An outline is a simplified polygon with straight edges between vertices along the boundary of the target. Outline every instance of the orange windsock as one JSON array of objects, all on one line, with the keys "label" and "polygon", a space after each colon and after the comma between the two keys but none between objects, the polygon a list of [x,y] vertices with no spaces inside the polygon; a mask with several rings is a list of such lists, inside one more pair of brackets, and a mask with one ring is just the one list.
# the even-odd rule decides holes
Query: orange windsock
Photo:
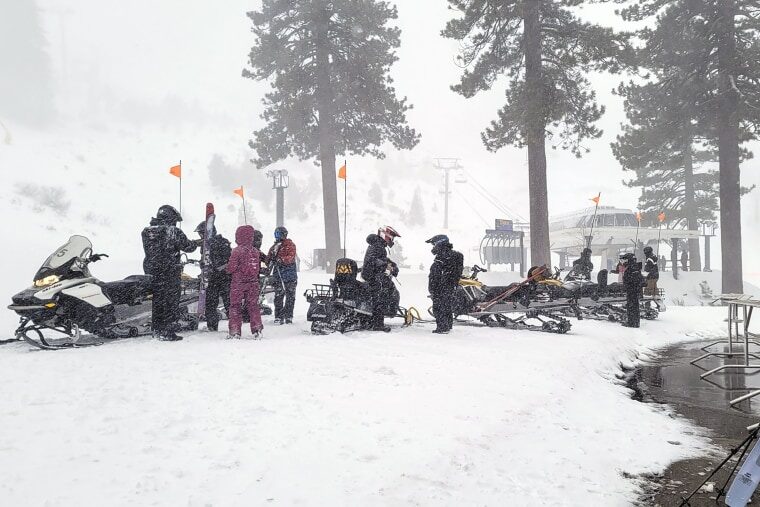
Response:
[{"label": "orange windsock", "polygon": [[666,217],[665,213],[663,212],[662,212],[658,215],[658,219],[661,223],[665,221]]},{"label": "orange windsock", "polygon": [[170,168],[169,173],[174,176],[178,178],[182,177],[181,165],[175,165]]},{"label": "orange windsock", "polygon": [[244,190],[243,186],[240,186],[240,187],[234,190],[233,189],[233,193],[237,195],[242,198],[244,198]]},{"label": "orange windsock", "polygon": [[599,204],[600,200],[600,194],[601,196],[600,192],[596,197],[589,199],[591,200],[597,205]]},{"label": "orange windsock", "polygon": [[345,162],[339,169],[338,174],[338,178],[341,179],[346,180],[347,178],[347,170]]},{"label": "orange windsock", "polygon": [[636,218],[638,222],[641,222],[642,218],[642,216],[640,212],[638,210],[636,213]]}]

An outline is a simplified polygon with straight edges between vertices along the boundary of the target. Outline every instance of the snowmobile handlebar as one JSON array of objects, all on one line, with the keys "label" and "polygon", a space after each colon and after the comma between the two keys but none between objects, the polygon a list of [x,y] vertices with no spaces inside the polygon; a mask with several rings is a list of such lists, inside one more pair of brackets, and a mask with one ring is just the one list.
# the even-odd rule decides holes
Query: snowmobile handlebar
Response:
[{"label": "snowmobile handlebar", "polygon": [[91,254],[87,260],[88,263],[96,262],[101,260],[104,258],[109,258],[109,254]]}]

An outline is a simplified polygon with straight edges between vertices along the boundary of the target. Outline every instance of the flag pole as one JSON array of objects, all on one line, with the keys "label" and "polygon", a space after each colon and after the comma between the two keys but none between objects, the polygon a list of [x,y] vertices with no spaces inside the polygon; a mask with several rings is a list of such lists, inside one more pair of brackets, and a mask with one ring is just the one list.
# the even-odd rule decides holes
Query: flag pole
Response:
[{"label": "flag pole", "polygon": [[344,259],[347,255],[347,195],[347,162],[344,158],[344,165],[346,172],[344,179],[344,232],[343,236],[344,246],[343,251],[344,249]]},{"label": "flag pole", "polygon": [[[180,217],[182,214],[182,167],[181,158],[179,161],[180,172],[179,183],[179,207]],[[182,226],[182,222],[180,221],[179,225],[181,230]]]},{"label": "flag pole", "polygon": [[638,240],[639,230],[640,226],[641,218],[640,212],[638,212],[636,217],[637,221],[637,226],[635,240],[635,245],[634,249],[636,249],[638,245]]},{"label": "flag pole", "polygon": [[592,221],[590,233],[587,242],[587,248],[591,249],[590,248],[592,239],[593,239],[593,232],[598,209],[600,200],[601,192],[599,192],[595,201],[595,209]]},{"label": "flag pole", "polygon": [[247,215],[246,204],[244,195],[245,195],[244,191],[244,187],[245,186],[241,185],[241,190],[243,205],[244,217],[244,221],[245,225],[248,225],[247,219]]}]

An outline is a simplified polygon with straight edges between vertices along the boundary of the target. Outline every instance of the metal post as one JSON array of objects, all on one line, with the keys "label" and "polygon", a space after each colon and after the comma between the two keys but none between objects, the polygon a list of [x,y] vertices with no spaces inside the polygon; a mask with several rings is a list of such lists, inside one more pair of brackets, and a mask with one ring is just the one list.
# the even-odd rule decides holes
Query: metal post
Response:
[{"label": "metal post", "polygon": [[284,226],[284,188],[278,187],[276,190],[276,227]]},{"label": "metal post", "polygon": [[705,264],[703,270],[705,272],[711,272],[710,259],[710,241],[711,237],[707,235],[704,236],[705,240]]},{"label": "metal post", "polygon": [[459,159],[455,158],[439,158],[435,160],[435,168],[444,171],[444,190],[441,192],[444,196],[444,215],[443,228],[448,230],[449,218],[449,197],[451,193],[450,186],[450,170],[458,170],[462,168],[459,163]]},{"label": "metal post", "polygon": [[279,170],[274,170],[266,172],[268,177],[272,178],[273,186],[272,188],[276,190],[276,227],[284,226],[284,189],[289,187],[289,181],[288,170]]},{"label": "metal post", "polygon": [[521,231],[520,236],[520,253],[521,257],[520,264],[520,275],[521,277],[525,277],[525,272],[524,268],[525,264],[524,238],[525,233]]}]

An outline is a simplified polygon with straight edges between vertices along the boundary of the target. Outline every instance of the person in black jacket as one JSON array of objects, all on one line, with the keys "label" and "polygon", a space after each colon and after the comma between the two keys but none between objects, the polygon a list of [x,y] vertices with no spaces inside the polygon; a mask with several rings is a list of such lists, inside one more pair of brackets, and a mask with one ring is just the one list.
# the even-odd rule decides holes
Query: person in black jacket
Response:
[{"label": "person in black jacket", "polygon": [[[218,311],[219,298],[221,297],[227,315],[229,315],[230,303],[230,289],[231,277],[225,270],[231,254],[231,246],[229,241],[221,235],[213,227],[209,240],[210,269],[208,269],[208,283],[206,291],[205,314],[208,331],[218,331],[219,316]],[[206,234],[206,221],[199,224],[196,230],[202,241]],[[204,268],[202,259],[200,267]]]},{"label": "person in black jacket", "polygon": [[646,295],[657,296],[657,284],[659,277],[659,259],[653,252],[652,247],[648,246],[643,249],[645,257],[644,271],[646,272]]},{"label": "person in black jacket", "polygon": [[581,256],[573,262],[573,266],[572,270],[576,276],[590,281],[594,266],[591,260],[592,249],[588,248],[584,248],[581,253]]},{"label": "person in black jacket", "polygon": [[152,276],[151,286],[152,290],[152,326],[153,334],[163,340],[172,342],[183,338],[176,334],[181,290],[181,252],[193,252],[199,246],[187,237],[176,225],[183,219],[178,211],[170,205],[160,206],[156,216],[142,232],[142,239],[145,256],[143,264],[145,273]]},{"label": "person in black jacket", "polygon": [[433,312],[436,322],[436,328],[432,333],[444,334],[449,332],[453,325],[453,305],[455,293],[464,268],[462,254],[453,250],[453,246],[446,235],[436,235],[426,241],[434,246],[431,252],[436,256],[430,268],[429,279],[429,291],[433,304]]},{"label": "person in black jacket", "polygon": [[633,253],[625,253],[620,257],[621,261],[625,268],[623,275],[623,282],[626,292],[626,309],[627,319],[622,326],[636,328],[640,327],[640,311],[639,304],[642,285],[641,264],[637,262]]},{"label": "person in black jacket", "polygon": [[386,226],[379,229],[377,233],[368,236],[366,240],[369,246],[366,251],[361,272],[362,278],[367,282],[373,310],[371,330],[389,332],[390,328],[384,324],[384,315],[387,302],[393,290],[393,282],[385,272],[389,272],[390,276],[398,276],[398,267],[394,262],[388,259],[386,248],[392,247],[396,237],[402,237],[393,227]]}]

